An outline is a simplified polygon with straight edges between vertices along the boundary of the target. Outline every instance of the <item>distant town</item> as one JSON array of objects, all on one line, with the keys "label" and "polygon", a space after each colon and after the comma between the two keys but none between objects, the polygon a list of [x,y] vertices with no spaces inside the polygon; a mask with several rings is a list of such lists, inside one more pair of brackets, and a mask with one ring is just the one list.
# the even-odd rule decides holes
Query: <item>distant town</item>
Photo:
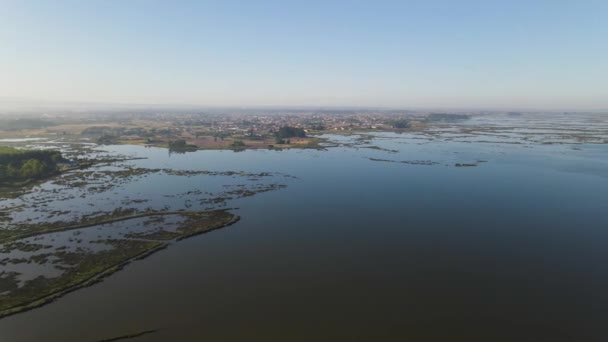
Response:
[{"label": "distant town", "polygon": [[[319,136],[328,133],[341,133],[373,131],[392,131],[422,129],[430,123],[452,122],[468,119],[471,114],[465,113],[448,113],[405,111],[376,111],[328,110],[326,111],[290,111],[263,113],[241,112],[201,112],[189,113],[177,112],[155,113],[147,112],[90,114],[46,114],[15,119],[5,118],[1,119],[0,138],[23,137],[31,138],[60,136],[66,138],[83,139],[102,144],[134,144],[150,146],[167,147],[178,152],[202,149],[248,149],[319,148]],[[520,113],[509,112],[501,114],[510,115],[519,115]]]}]

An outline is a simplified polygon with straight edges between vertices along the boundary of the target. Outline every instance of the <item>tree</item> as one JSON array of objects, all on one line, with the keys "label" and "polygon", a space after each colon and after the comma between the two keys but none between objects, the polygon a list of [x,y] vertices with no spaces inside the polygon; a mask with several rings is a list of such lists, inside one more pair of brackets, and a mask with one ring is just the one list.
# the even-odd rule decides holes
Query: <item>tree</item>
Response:
[{"label": "tree", "polygon": [[30,159],[23,164],[21,168],[20,173],[21,178],[35,178],[43,175],[45,169],[45,165],[40,161],[36,159]]},{"label": "tree", "polygon": [[190,152],[195,151],[199,148],[195,145],[189,144],[187,144],[185,140],[181,139],[173,141],[169,141],[169,150],[172,152]]},{"label": "tree", "polygon": [[305,131],[301,128],[292,127],[288,126],[285,126],[280,128],[278,132],[276,132],[275,136],[282,139],[287,138],[298,137],[302,137],[300,138],[306,137],[306,135]]},{"label": "tree", "polygon": [[399,119],[401,120],[397,120],[392,123],[392,126],[395,128],[401,129],[408,128],[410,127],[410,123],[408,120],[404,119]]},{"label": "tree", "polygon": [[182,139],[178,140],[177,140],[170,142],[169,143],[169,147],[172,148],[182,148],[186,146],[186,141]]},{"label": "tree", "polygon": [[39,178],[57,171],[57,164],[64,159],[59,151],[45,150],[36,150],[18,149],[7,147],[0,147],[0,182],[5,182],[9,180],[24,180],[34,178]]},{"label": "tree", "polygon": [[246,146],[244,142],[240,140],[236,140],[230,145],[233,147],[241,148]]},{"label": "tree", "polygon": [[14,163],[10,163],[7,168],[7,176],[13,178],[20,178],[20,168]]}]

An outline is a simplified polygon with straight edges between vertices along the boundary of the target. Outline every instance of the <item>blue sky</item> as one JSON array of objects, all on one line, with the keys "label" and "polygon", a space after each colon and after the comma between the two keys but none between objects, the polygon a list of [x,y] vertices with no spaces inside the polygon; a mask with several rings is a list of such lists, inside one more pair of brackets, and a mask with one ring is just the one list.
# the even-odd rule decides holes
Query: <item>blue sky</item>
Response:
[{"label": "blue sky", "polygon": [[577,109],[608,108],[608,1],[491,1],[96,1],[0,1],[0,98],[51,101],[157,104],[187,104],[221,106],[276,105],[310,105],[414,107],[561,108]]}]

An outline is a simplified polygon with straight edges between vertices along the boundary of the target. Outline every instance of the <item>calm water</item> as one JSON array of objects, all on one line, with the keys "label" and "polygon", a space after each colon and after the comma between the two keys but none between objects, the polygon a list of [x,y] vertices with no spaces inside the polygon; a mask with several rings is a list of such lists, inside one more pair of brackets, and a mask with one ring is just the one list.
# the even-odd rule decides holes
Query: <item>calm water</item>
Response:
[{"label": "calm water", "polygon": [[[166,150],[118,146],[113,150],[150,157],[132,163],[141,167],[280,172],[298,177],[283,181],[287,188],[234,201],[243,220],[233,226],[184,241],[129,266],[95,286],[76,291],[47,306],[0,320],[0,341],[93,341],[145,330],[160,329],[136,341],[256,341],[367,340],[462,341],[608,341],[608,145],[559,145],[458,142],[404,135],[381,134],[368,145],[342,146],[323,151],[306,150],[225,152],[209,151],[167,156]],[[403,161],[433,161],[434,166],[374,161],[369,158]],[[150,187],[172,187],[169,181],[148,183]],[[474,163],[485,160],[476,167],[455,167],[454,163]],[[353,142],[354,138],[334,137],[341,142]],[[387,150],[361,148],[373,145]],[[193,181],[192,189],[203,186]]]}]

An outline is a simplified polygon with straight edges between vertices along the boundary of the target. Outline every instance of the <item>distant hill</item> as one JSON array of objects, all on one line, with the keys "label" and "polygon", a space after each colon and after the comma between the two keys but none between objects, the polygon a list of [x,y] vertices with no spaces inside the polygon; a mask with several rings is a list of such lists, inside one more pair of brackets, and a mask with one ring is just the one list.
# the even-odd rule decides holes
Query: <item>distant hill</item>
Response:
[{"label": "distant hill", "polygon": [[56,125],[54,122],[48,120],[29,118],[21,118],[23,119],[5,120],[0,120],[0,130],[9,131],[28,129],[37,129],[44,128]]}]

